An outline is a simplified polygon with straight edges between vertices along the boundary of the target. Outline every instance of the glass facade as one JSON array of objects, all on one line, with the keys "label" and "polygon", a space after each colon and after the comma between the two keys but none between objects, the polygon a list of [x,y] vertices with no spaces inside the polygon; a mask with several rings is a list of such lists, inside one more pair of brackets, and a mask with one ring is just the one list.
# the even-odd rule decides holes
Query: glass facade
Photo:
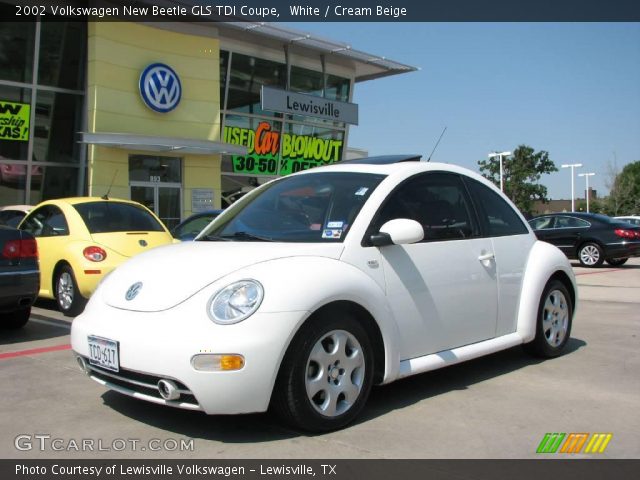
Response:
[{"label": "glass facade", "polygon": [[[247,155],[222,156],[222,207],[227,206],[248,191],[272,178],[342,160],[347,129],[346,124],[313,117],[285,114],[262,110],[260,102],[261,86],[268,86],[313,95],[337,101],[348,102],[350,98],[351,79],[345,78],[293,65],[288,69],[283,55],[283,62],[278,62],[221,50],[221,104],[223,132],[221,140],[228,143],[247,146]],[[228,85],[222,83],[228,78]],[[287,79],[287,70],[291,73]]]},{"label": "glass facade", "polygon": [[[87,26],[82,22],[0,22],[0,205],[19,204],[35,204],[45,199],[83,194],[84,188],[79,181],[85,154],[85,146],[78,143],[78,132],[83,130]],[[11,18],[14,7],[0,3],[0,18]]]}]

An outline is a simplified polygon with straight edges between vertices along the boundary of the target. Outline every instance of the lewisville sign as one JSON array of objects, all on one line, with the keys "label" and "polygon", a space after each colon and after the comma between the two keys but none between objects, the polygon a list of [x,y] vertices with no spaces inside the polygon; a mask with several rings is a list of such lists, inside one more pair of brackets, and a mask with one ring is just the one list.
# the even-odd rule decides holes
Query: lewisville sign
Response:
[{"label": "lewisville sign", "polygon": [[356,104],[331,100],[313,95],[297,93],[278,89],[266,86],[262,86],[261,93],[261,105],[263,110],[273,111],[282,113],[315,117],[338,122],[342,122],[350,124],[358,124],[358,105]]}]

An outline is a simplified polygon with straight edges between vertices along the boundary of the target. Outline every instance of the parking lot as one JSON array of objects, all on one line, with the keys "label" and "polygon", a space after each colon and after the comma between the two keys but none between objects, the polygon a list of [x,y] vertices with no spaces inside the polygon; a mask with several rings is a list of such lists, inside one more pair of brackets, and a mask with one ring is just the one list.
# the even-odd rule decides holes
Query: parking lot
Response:
[{"label": "parking lot", "polygon": [[364,413],[356,424],[340,432],[311,436],[283,428],[270,413],[239,416],[212,416],[158,406],[108,391],[85,376],[78,367],[69,348],[70,320],[56,312],[51,303],[38,303],[27,326],[19,331],[0,330],[0,381],[3,386],[3,402],[0,425],[0,458],[330,458],[532,458],[546,432],[613,433],[612,439],[601,458],[640,458],[640,354],[640,259],[635,258],[622,268],[584,269],[574,262],[580,301],[566,355],[547,361],[535,360],[516,348],[460,365],[414,377],[374,389]]}]

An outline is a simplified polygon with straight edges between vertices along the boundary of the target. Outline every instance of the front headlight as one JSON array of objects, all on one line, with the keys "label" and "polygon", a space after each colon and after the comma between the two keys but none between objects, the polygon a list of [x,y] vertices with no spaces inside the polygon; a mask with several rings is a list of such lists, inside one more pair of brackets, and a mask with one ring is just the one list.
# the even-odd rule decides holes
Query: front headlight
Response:
[{"label": "front headlight", "polygon": [[247,318],[255,312],[260,305],[263,298],[264,292],[262,285],[258,282],[254,280],[241,280],[225,287],[213,296],[208,305],[208,314],[213,321],[220,324],[230,324],[237,323]]}]

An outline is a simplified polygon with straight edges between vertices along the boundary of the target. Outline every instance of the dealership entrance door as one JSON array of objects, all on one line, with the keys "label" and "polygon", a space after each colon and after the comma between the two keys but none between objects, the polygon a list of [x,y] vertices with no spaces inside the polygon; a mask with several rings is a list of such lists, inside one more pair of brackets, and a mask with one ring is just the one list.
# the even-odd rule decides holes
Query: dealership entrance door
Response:
[{"label": "dealership entrance door", "polygon": [[141,203],[154,212],[170,230],[180,222],[182,209],[181,201],[182,197],[182,162],[181,158],[173,157],[138,155],[129,155],[130,196],[131,200]]}]

